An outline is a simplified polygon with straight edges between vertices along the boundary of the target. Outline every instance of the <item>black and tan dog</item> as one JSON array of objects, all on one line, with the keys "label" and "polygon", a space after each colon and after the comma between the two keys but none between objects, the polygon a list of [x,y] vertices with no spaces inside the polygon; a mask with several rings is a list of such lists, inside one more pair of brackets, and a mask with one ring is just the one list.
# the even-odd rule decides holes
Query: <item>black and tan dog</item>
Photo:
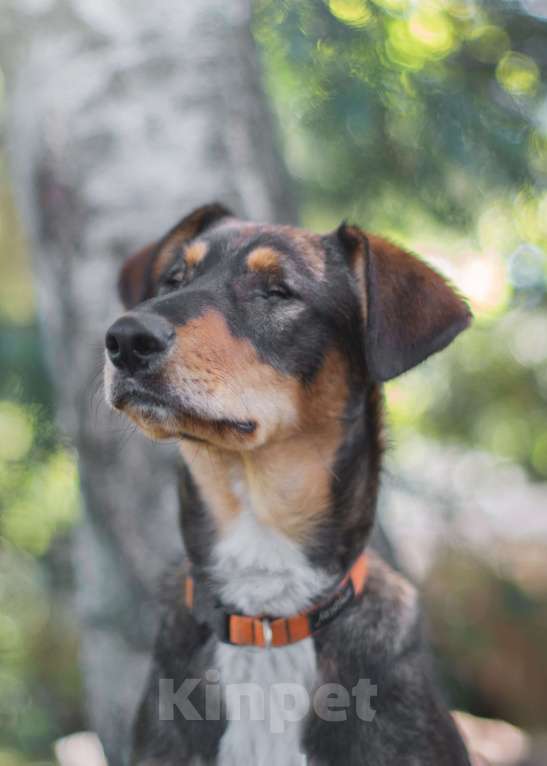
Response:
[{"label": "black and tan dog", "polygon": [[345,224],[325,237],[285,226],[258,225],[240,220],[216,203],[194,211],[157,242],[127,260],[120,277],[120,293],[128,311],[107,331],[105,379],[108,400],[154,439],[178,439],[184,460],[181,522],[188,559],[160,631],[149,686],[137,721],[133,762],[142,766],[222,765],[267,766],[435,766],[469,764],[468,755],[432,681],[420,631],[420,616],[414,589],[366,547],[374,518],[382,452],[382,383],[412,367],[451,342],[471,321],[467,306],[439,275],[419,260],[382,239]]}]

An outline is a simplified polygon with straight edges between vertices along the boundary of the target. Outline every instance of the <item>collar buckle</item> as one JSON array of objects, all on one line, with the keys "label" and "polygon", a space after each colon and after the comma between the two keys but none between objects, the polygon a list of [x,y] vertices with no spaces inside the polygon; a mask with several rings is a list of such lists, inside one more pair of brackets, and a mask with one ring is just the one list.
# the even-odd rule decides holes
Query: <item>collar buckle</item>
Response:
[{"label": "collar buckle", "polygon": [[262,618],[261,621],[262,628],[264,640],[264,648],[271,648],[272,646],[273,634],[269,618]]}]

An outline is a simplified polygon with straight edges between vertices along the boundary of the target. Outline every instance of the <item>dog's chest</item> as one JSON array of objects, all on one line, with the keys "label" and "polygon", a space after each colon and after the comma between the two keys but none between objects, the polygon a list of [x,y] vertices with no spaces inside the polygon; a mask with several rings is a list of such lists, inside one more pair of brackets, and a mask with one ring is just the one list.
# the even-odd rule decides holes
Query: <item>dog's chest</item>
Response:
[{"label": "dog's chest", "polygon": [[304,766],[306,759],[302,751],[301,739],[312,693],[317,681],[316,657],[312,639],[306,639],[298,644],[276,649],[258,649],[250,647],[235,647],[225,644],[219,644],[216,654],[217,665],[221,675],[228,718],[227,728],[220,742],[218,766],[240,766],[246,764],[257,766]]},{"label": "dog's chest", "polygon": [[[216,661],[225,698],[228,720],[226,729],[220,743],[218,766],[240,766],[247,763],[256,766],[303,766],[306,762],[301,746],[304,725],[318,679],[316,655],[313,640],[309,638],[286,647],[272,648],[237,647],[219,642],[216,652]],[[288,616],[308,608],[324,588],[330,586],[330,577],[311,566],[299,548],[270,527],[263,525],[246,509],[216,547],[214,557],[214,575],[224,602],[247,614],[266,614],[274,616]]]}]

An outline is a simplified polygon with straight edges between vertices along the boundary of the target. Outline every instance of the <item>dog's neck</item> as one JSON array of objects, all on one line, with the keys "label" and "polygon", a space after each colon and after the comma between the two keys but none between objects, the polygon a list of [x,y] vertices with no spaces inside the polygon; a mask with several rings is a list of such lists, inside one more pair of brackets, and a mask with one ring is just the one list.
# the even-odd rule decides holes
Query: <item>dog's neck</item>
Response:
[{"label": "dog's neck", "polygon": [[181,450],[202,498],[212,514],[221,536],[241,513],[252,513],[259,523],[272,528],[296,542],[303,544],[309,542],[315,526],[329,509],[332,474],[339,437],[339,424],[332,424],[331,428],[312,434],[304,434],[247,452],[232,452],[190,442],[182,443]]},{"label": "dog's neck", "polygon": [[[266,611],[281,615],[305,608],[333,585],[363,546],[374,516],[379,458],[379,402],[377,396],[370,397],[354,418],[330,420],[306,432],[298,432],[292,438],[268,444],[247,452],[235,452],[188,441],[181,443],[181,450],[190,474],[187,481],[196,491],[192,502],[182,502],[182,515],[185,540],[190,557],[211,579],[224,601],[233,601],[245,612]],[[196,515],[201,516],[201,523],[196,523]]]}]

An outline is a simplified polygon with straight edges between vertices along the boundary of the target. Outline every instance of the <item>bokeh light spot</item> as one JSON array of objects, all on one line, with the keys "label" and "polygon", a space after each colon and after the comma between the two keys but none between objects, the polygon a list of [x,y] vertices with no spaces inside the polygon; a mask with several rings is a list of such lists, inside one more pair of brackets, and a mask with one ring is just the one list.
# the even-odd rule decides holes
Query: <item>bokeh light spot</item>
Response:
[{"label": "bokeh light spot", "polygon": [[455,50],[459,44],[458,38],[456,36],[450,19],[445,14],[420,11],[411,17],[409,24],[409,30],[412,36],[416,40],[432,55],[443,57]]},{"label": "bokeh light spot", "polygon": [[389,25],[388,34],[385,45],[386,53],[389,59],[395,64],[402,67],[413,70],[418,70],[422,69],[427,57],[423,47],[419,43],[410,33],[407,22],[400,20],[393,20]]},{"label": "bokeh light spot", "polygon": [[23,459],[28,453],[33,443],[33,423],[31,418],[24,408],[11,401],[0,401],[0,432],[3,436],[0,440],[0,461],[17,461]]},{"label": "bokeh light spot", "polygon": [[459,274],[458,284],[471,303],[474,312],[479,315],[484,314],[492,315],[501,311],[505,308],[508,298],[506,271],[504,262],[493,254],[481,253],[467,259]]},{"label": "bokeh light spot", "polygon": [[541,249],[528,244],[523,244],[517,248],[510,258],[509,263],[509,281],[518,289],[529,290],[543,285],[545,277],[544,272],[545,256]]},{"label": "bokeh light spot", "polygon": [[523,54],[510,51],[503,56],[498,65],[496,71],[496,77],[503,88],[513,95],[530,95],[536,92],[539,83],[540,77],[539,69],[535,61],[530,57]]},{"label": "bokeh light spot", "polygon": [[371,19],[372,15],[370,10],[363,0],[329,0],[329,11],[338,19],[349,26],[361,28],[367,25]]},{"label": "bokeh light spot", "polygon": [[63,450],[59,450],[35,470],[21,486],[19,497],[7,507],[2,517],[0,532],[14,545],[35,555],[41,555],[46,552],[54,536],[61,531],[70,527],[77,516],[79,493],[78,476],[75,462],[71,454]]}]

